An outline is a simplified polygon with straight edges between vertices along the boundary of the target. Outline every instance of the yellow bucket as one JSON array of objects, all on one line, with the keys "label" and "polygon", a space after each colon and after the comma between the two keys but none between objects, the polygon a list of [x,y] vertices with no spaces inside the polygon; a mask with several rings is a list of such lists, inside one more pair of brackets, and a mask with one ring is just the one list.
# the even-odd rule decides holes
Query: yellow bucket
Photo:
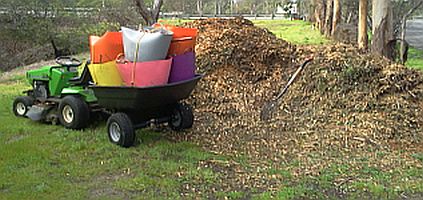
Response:
[{"label": "yellow bucket", "polygon": [[117,69],[116,62],[114,61],[109,61],[111,62],[107,62],[98,64],[89,64],[88,67],[92,77],[96,85],[101,86],[122,86],[123,82],[119,73]]}]

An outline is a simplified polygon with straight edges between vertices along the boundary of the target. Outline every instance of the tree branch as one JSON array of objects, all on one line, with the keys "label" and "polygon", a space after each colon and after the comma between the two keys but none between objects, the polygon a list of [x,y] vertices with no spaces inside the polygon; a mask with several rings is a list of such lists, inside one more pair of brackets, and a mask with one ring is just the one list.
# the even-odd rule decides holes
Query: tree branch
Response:
[{"label": "tree branch", "polygon": [[133,0],[134,3],[137,8],[139,13],[142,17],[146,23],[147,25],[151,25],[155,23],[158,19],[160,14],[160,10],[162,6],[163,2],[163,0],[154,0],[152,9],[148,9],[146,5],[145,4],[144,0]]},{"label": "tree branch", "polygon": [[153,11],[154,21],[158,21],[156,20],[158,19],[160,14],[160,10],[162,6],[163,2],[163,0],[154,0]]},{"label": "tree branch", "polygon": [[133,0],[138,11],[146,23],[150,22],[149,21],[148,15],[149,17],[150,15],[150,11],[147,9],[143,0]]},{"label": "tree branch", "polygon": [[423,0],[420,1],[412,8],[404,15],[403,19],[405,19],[409,17],[411,15],[423,4]]}]

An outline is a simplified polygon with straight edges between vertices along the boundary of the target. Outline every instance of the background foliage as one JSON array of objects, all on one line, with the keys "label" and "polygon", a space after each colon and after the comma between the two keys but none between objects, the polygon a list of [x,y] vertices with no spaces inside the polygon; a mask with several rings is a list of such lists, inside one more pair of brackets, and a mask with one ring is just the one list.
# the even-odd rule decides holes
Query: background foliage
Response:
[{"label": "background foliage", "polygon": [[[0,0],[0,35],[0,71],[5,71],[41,60],[51,59],[60,54],[74,54],[88,51],[88,35],[101,35],[107,30],[116,30],[121,26],[130,26],[135,27],[144,22],[135,8],[133,0],[22,0],[18,1],[8,0]],[[214,15],[265,14],[269,15],[276,12],[277,6],[287,6],[291,0],[164,0],[162,13],[201,15],[200,14]],[[358,0],[342,0],[342,23],[357,24],[358,14]],[[398,33],[401,16],[418,1],[416,0],[393,0],[395,19],[395,32]],[[303,16],[312,17],[314,0],[295,0],[298,4],[299,14]],[[153,0],[145,0],[147,6],[151,7]],[[57,47],[55,51],[52,42]],[[422,13],[419,9],[416,14]],[[368,22],[371,24],[371,17]]]},{"label": "background foliage", "polygon": [[43,0],[35,0],[9,1],[1,0],[0,3],[3,12],[0,16],[0,44],[2,47],[0,50],[0,70],[4,71],[18,66],[27,64],[44,59],[50,59],[62,54],[66,55],[79,53],[88,50],[88,34],[101,35],[107,30],[117,30],[119,26],[134,23],[138,20],[136,13],[129,8],[129,1],[105,1],[104,2],[98,0],[92,1],[83,0],[79,1],[69,0],[55,0],[51,1]]}]

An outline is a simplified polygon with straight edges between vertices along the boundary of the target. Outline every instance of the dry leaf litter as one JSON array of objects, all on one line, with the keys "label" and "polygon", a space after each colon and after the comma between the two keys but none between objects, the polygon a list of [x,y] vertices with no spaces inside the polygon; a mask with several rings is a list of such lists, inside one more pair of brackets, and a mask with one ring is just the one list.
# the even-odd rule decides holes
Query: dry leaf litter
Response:
[{"label": "dry leaf litter", "polygon": [[[360,53],[353,45],[335,44],[316,46],[296,46],[276,37],[270,31],[254,26],[250,21],[240,18],[227,20],[221,19],[199,20],[187,23],[183,26],[199,28],[199,34],[196,48],[198,71],[206,74],[188,101],[195,107],[195,122],[193,128],[185,133],[171,133],[173,139],[194,142],[208,150],[218,154],[234,156],[239,158],[247,157],[252,167],[246,168],[234,161],[206,161],[199,163],[199,167],[209,168],[222,175],[214,188],[207,188],[208,192],[219,190],[227,191],[256,189],[269,190],[276,189],[283,181],[283,177],[267,173],[273,168],[282,168],[294,160],[300,162],[297,166],[286,169],[295,176],[318,175],[321,170],[340,162],[360,169],[360,159],[365,158],[379,167],[389,170],[405,166],[421,166],[420,162],[406,155],[399,159],[397,152],[406,148],[421,151],[423,108],[422,100],[423,94],[422,74],[377,56]],[[302,61],[312,53],[316,57],[314,61],[308,66],[282,99],[282,103],[269,121],[259,121],[261,107],[267,102],[273,99]],[[200,179],[198,184],[186,185],[185,191],[202,192]],[[375,156],[375,151],[368,149],[373,149],[388,152],[383,158]],[[351,178],[352,174],[345,174],[345,179],[335,180],[340,183]]]}]

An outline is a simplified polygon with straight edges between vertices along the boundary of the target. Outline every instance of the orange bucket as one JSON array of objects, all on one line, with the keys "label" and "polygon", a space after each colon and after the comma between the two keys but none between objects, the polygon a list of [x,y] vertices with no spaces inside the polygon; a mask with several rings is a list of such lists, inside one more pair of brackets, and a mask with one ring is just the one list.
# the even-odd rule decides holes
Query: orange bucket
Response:
[{"label": "orange bucket", "polygon": [[173,32],[173,36],[168,52],[168,56],[172,56],[181,55],[188,52],[196,50],[195,49],[196,40],[197,34],[197,29],[193,28],[187,28],[179,27],[168,25],[155,24],[154,27],[159,27],[163,26],[167,29]]},{"label": "orange bucket", "polygon": [[189,37],[184,37],[180,38],[176,38],[172,39],[168,52],[168,56],[172,56],[181,55],[187,52],[194,51],[195,49],[195,42],[196,44],[195,38]]},{"label": "orange bucket", "polygon": [[168,51],[168,56],[171,56],[180,55],[190,51],[194,51],[195,49],[196,40],[197,34],[197,29],[193,28],[186,28],[170,26],[166,27],[173,32],[173,36],[170,47]]},{"label": "orange bucket", "polygon": [[106,32],[102,37],[94,36],[90,36],[89,39],[91,59],[91,63],[97,64],[98,63],[103,63],[111,61],[114,61],[117,56],[122,53],[123,53],[123,48],[122,33],[120,32]]},{"label": "orange bucket", "polygon": [[157,23],[153,25],[154,28],[158,28],[163,27],[173,32],[173,38],[189,37],[193,37],[195,39],[197,35],[197,29],[193,28],[175,27],[177,26],[167,25],[163,25],[159,23]]},{"label": "orange bucket", "polygon": [[173,38],[191,37],[195,40],[197,35],[197,29],[193,28],[187,28],[171,26],[167,26],[168,29],[174,33],[173,36]]}]

